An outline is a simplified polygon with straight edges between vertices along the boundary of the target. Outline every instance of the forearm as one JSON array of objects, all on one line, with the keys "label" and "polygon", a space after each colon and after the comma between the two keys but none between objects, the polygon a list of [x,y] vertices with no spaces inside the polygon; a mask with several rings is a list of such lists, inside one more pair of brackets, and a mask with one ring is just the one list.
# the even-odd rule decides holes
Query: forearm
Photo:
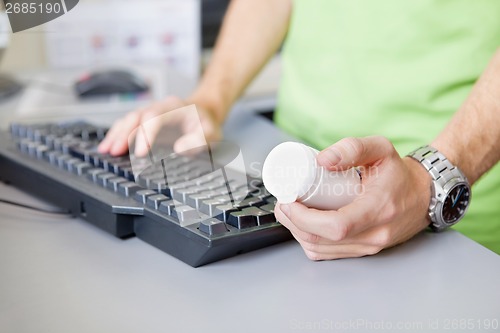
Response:
[{"label": "forearm", "polygon": [[247,86],[265,64],[274,54],[281,44],[286,34],[291,10],[291,0],[233,0],[230,5],[210,62],[198,87],[189,100],[200,104],[214,114],[215,119],[222,123],[230,107],[243,92]]},{"label": "forearm", "polygon": [[453,164],[458,166],[466,175],[471,183],[473,183],[500,160],[500,49],[498,49],[485,71],[475,85],[467,99],[445,128],[431,144],[443,153]]}]

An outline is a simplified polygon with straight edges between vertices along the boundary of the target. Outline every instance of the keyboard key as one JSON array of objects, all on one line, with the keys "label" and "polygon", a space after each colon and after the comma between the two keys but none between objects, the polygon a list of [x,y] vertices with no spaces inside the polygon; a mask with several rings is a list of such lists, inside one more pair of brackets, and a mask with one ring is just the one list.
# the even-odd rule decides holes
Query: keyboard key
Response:
[{"label": "keyboard key", "polygon": [[210,219],[205,220],[200,223],[199,228],[200,231],[212,236],[216,235],[220,235],[225,233],[228,232],[227,228],[224,222],[221,221],[214,218],[210,218]]},{"label": "keyboard key", "polygon": [[194,186],[186,188],[177,190],[173,192],[173,198],[176,200],[186,203],[188,196],[191,195],[195,194],[199,192],[199,187]]},{"label": "keyboard key", "polygon": [[263,199],[262,200],[272,195],[267,191],[268,190],[264,187],[260,187],[251,192],[252,195],[259,198],[259,199]]},{"label": "keyboard key", "polygon": [[129,180],[130,181],[135,181],[135,179],[132,167],[131,166],[129,167],[120,167],[119,177],[120,176],[121,176]]},{"label": "keyboard key", "polygon": [[239,211],[231,212],[228,216],[227,223],[239,229],[243,229],[257,226],[258,225],[256,217],[250,212],[243,210],[244,211]]},{"label": "keyboard key", "polygon": [[50,150],[46,145],[39,145],[36,149],[36,157],[39,159],[45,159],[47,154]]},{"label": "keyboard key", "polygon": [[101,172],[98,176],[97,174],[97,184],[101,185],[99,186],[107,187],[107,184],[110,179],[117,178],[115,174],[106,172],[102,173]]},{"label": "keyboard key", "polygon": [[259,207],[259,208],[265,211],[269,212],[274,213],[275,205],[276,204],[268,204],[264,205]]},{"label": "keyboard key", "polygon": [[210,216],[216,216],[217,214],[215,210],[216,207],[221,205],[230,203],[230,199],[223,197],[225,198],[217,198],[205,200],[203,200],[199,203],[199,207],[198,208],[201,212]]},{"label": "keyboard key", "polygon": [[234,192],[230,195],[232,196],[232,200],[237,201],[242,201],[247,198],[251,197],[249,193],[247,192]]},{"label": "keyboard key", "polygon": [[270,204],[271,204],[275,205],[277,203],[277,199],[273,196],[267,196],[269,197],[265,197],[264,200],[265,201]]},{"label": "keyboard key", "polygon": [[128,180],[121,177],[116,177],[108,180],[107,187],[109,189],[115,192],[118,192],[119,188],[119,185],[123,183],[128,182]]},{"label": "keyboard key", "polygon": [[73,158],[73,157],[67,154],[63,154],[57,157],[57,166],[62,169],[66,169],[66,163],[69,159]]},{"label": "keyboard key", "polygon": [[103,159],[107,157],[108,155],[95,152],[89,154],[89,162],[95,166],[101,168],[103,167]]},{"label": "keyboard key", "polygon": [[147,206],[152,208],[158,210],[161,203],[164,201],[166,201],[172,199],[162,194],[156,194],[148,197],[146,202]]},{"label": "keyboard key", "polygon": [[174,198],[179,196],[182,197],[182,194],[176,194],[178,191],[194,186],[193,182],[191,181],[186,181],[188,182],[179,183],[172,185],[169,184],[170,196]]},{"label": "keyboard key", "polygon": [[254,206],[259,206],[264,204],[266,203],[262,201],[258,198],[254,197],[250,197],[238,202],[237,201],[234,205],[235,208],[239,208],[240,209],[245,207]]},{"label": "keyboard key", "polygon": [[243,209],[243,213],[247,214],[252,215],[254,216],[256,220],[258,225],[264,225],[276,222],[275,218],[274,213],[268,212],[256,207],[250,207]]},{"label": "keyboard key", "polygon": [[180,206],[175,206],[175,208],[173,211],[172,216],[176,217],[181,223],[192,222],[193,222],[200,219],[201,217],[198,211],[191,207],[186,205],[178,205]]},{"label": "keyboard key", "polygon": [[72,157],[64,162],[64,168],[68,171],[72,172],[73,173],[75,165],[80,164],[82,161],[79,159]]},{"label": "keyboard key", "polygon": [[223,177],[218,178],[212,180],[212,181],[205,183],[199,186],[200,189],[207,190],[214,190],[223,187],[225,187],[225,181]]},{"label": "keyboard key", "polygon": [[140,190],[136,192],[135,191],[134,198],[135,200],[140,202],[146,205],[147,199],[149,196],[157,194],[157,192],[147,189],[143,189],[145,190]]},{"label": "keyboard key", "polygon": [[27,152],[30,156],[35,157],[36,157],[36,152],[37,148],[39,145],[39,143],[33,142],[29,142],[27,145]]},{"label": "keyboard key", "polygon": [[132,182],[128,181],[130,182],[126,182],[118,184],[118,193],[126,197],[130,197],[134,195],[135,193],[143,188],[137,185],[136,183]]},{"label": "keyboard key", "polygon": [[79,145],[81,141],[80,141],[76,139],[70,139],[72,140],[63,141],[61,144],[61,151],[65,154],[70,154],[72,147],[78,146]]},{"label": "keyboard key", "polygon": [[211,170],[203,169],[193,169],[185,173],[178,176],[180,179],[185,181],[190,180],[194,180],[199,177],[208,173],[209,172],[211,172]]},{"label": "keyboard key", "polygon": [[138,184],[146,188],[150,188],[151,186],[151,182],[155,180],[159,180],[165,182],[165,176],[163,172],[161,171],[156,171],[158,172],[149,173],[145,174],[141,173],[138,178]]},{"label": "keyboard key", "polygon": [[109,172],[113,172],[114,174],[114,164],[121,162],[125,162],[124,161],[123,157],[108,157],[102,159],[103,166],[103,169]]},{"label": "keyboard key", "polygon": [[167,196],[171,196],[170,194],[170,190],[166,184],[165,183],[163,179],[161,180],[153,180],[151,183],[149,188],[154,190],[158,192]]},{"label": "keyboard key", "polygon": [[210,192],[196,193],[188,195],[185,201],[186,204],[192,207],[194,207],[198,209],[200,208],[201,201],[206,200],[212,199],[213,197],[217,195],[217,192],[213,191]]},{"label": "keyboard key", "polygon": [[124,174],[122,170],[124,168],[131,168],[131,162],[128,160],[123,160],[120,162],[118,162],[110,164],[108,168],[108,171],[113,173],[122,177],[124,176]]},{"label": "keyboard key", "polygon": [[90,163],[84,162],[80,162],[79,164],[75,164],[73,169],[70,171],[79,175],[83,175],[87,173],[87,171],[94,168]]},{"label": "keyboard key", "polygon": [[98,178],[97,178],[99,174],[105,173],[106,172],[102,169],[98,168],[94,168],[87,171],[87,178],[94,182],[97,182],[98,180]]},{"label": "keyboard key", "polygon": [[228,203],[228,204],[219,205],[214,208],[213,208],[212,212],[213,212],[212,216],[214,216],[222,221],[227,222],[229,214],[233,212],[238,212],[239,210],[235,208],[232,204]]},{"label": "keyboard key", "polygon": [[201,185],[212,181],[219,176],[214,173],[211,173],[204,175],[195,179],[194,180],[196,184],[197,185]]},{"label": "keyboard key", "polygon": [[53,134],[49,134],[45,136],[43,141],[41,142],[43,143],[50,149],[54,149],[54,140],[58,137]]},{"label": "keyboard key", "polygon": [[183,204],[179,202],[171,199],[172,200],[162,201],[160,204],[158,210],[169,215],[173,215],[174,211],[176,206],[180,206]]},{"label": "keyboard key", "polygon": [[47,153],[47,159],[50,163],[50,164],[58,166],[58,162],[57,158],[62,155],[60,152],[56,151],[51,151]]}]

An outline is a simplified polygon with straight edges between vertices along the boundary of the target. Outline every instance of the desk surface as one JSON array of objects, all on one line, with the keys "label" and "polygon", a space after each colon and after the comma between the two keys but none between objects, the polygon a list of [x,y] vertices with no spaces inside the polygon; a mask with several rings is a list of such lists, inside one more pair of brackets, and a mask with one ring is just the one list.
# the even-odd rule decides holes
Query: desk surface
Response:
[{"label": "desk surface", "polygon": [[[0,203],[0,332],[273,332],[334,330],[363,332],[406,329],[410,331],[455,331],[462,319],[475,332],[490,324],[499,329],[500,311],[500,257],[453,230],[437,234],[424,232],[409,242],[371,257],[323,262],[311,262],[306,258],[298,244],[292,241],[215,263],[195,269],[137,239],[119,240],[80,220],[31,212]],[[247,164],[261,160],[277,142],[287,139],[264,119],[241,111],[233,114],[226,124],[225,133],[227,138],[240,144]],[[0,197],[42,205],[48,205],[6,185],[0,184]]]}]

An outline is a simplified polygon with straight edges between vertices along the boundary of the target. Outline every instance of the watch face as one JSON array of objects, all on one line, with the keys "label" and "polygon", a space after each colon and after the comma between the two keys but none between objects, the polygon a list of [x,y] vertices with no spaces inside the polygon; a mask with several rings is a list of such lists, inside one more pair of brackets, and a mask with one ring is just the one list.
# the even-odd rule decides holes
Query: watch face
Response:
[{"label": "watch face", "polygon": [[463,184],[458,184],[450,191],[444,202],[442,210],[442,216],[445,222],[450,224],[455,222],[461,218],[465,213],[465,211],[469,204],[470,196],[470,191],[469,187]]}]

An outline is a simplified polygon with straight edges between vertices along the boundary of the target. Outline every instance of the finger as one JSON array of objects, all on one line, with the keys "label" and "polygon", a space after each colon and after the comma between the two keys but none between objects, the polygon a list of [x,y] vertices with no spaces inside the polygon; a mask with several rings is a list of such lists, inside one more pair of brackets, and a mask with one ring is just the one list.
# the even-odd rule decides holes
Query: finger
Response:
[{"label": "finger", "polygon": [[[146,111],[150,107],[144,107],[129,113],[124,117],[117,120],[109,130],[104,139],[100,144],[97,150],[102,153],[109,153],[113,148],[116,143],[121,141],[123,143],[119,147],[115,148],[115,154],[121,154],[125,153],[128,147],[128,142],[124,142],[124,131],[128,128],[127,124],[132,123],[138,124],[140,121],[141,114]],[[128,135],[127,138],[128,141]]]},{"label": "finger", "polygon": [[143,112],[135,141],[135,148],[134,153],[139,156],[143,156],[147,154],[161,129],[165,126],[178,124],[182,119],[183,114],[176,112],[168,112],[183,107],[184,107],[185,103],[177,97],[173,96],[169,96],[162,101],[154,104],[148,109]]},{"label": "finger", "polygon": [[376,254],[383,249],[375,246],[360,244],[311,244],[303,241],[294,234],[292,233],[299,243],[304,251],[307,257],[312,260],[328,260],[359,257]]},{"label": "finger", "polygon": [[333,241],[315,234],[303,231],[296,227],[280,209],[281,204],[277,204],[275,208],[275,215],[278,221],[288,229],[301,244],[308,244],[308,249],[312,251],[312,247],[318,245],[339,245],[358,244],[368,246],[379,247],[381,248],[387,246],[391,238],[389,227],[383,225],[370,228],[353,236],[342,239],[337,241]]},{"label": "finger", "polygon": [[[151,149],[153,143],[164,124],[162,123],[161,116],[157,116],[159,117],[151,119],[145,123],[141,123],[137,128],[135,139],[135,143],[134,154],[139,157],[145,156]],[[129,140],[133,139],[129,137]]]},{"label": "finger", "polygon": [[315,261],[358,257],[374,253],[376,253],[374,248],[360,244],[332,244],[330,240],[311,234],[303,232],[297,229],[279,209],[280,208],[275,208],[275,213],[280,223],[289,229],[294,238],[298,241],[308,258]]},{"label": "finger", "polygon": [[281,210],[280,207],[281,206],[278,202],[275,207],[274,213],[277,220],[291,232],[297,240],[300,240],[312,244],[332,244],[332,241],[323,237],[313,234],[305,232],[296,227]]},{"label": "finger", "polygon": [[128,149],[129,143],[129,135],[136,129],[140,122],[141,117],[141,113],[138,111],[127,114],[123,119],[120,124],[116,129],[116,134],[111,138],[113,141],[109,151],[111,155],[120,155],[126,153]]},{"label": "finger", "polygon": [[292,223],[301,231],[321,236],[327,239],[335,241],[340,241],[353,236],[373,226],[380,224],[377,220],[378,212],[380,208],[377,202],[377,196],[372,196],[367,195],[359,197],[350,204],[336,211],[333,210],[325,211],[309,208],[297,202],[290,204],[281,206],[281,209]]},{"label": "finger", "polygon": [[325,149],[318,154],[317,159],[319,164],[329,169],[334,170],[347,169],[356,166],[377,164],[376,163],[389,156],[393,156],[396,152],[391,142],[387,139],[381,136],[369,136],[371,137],[357,138],[344,138],[333,145]]},{"label": "finger", "polygon": [[98,146],[98,151],[101,153],[108,153],[113,143],[121,125],[121,122],[123,122],[123,119],[120,119],[114,122],[114,123],[108,131],[105,137],[100,143]]}]

